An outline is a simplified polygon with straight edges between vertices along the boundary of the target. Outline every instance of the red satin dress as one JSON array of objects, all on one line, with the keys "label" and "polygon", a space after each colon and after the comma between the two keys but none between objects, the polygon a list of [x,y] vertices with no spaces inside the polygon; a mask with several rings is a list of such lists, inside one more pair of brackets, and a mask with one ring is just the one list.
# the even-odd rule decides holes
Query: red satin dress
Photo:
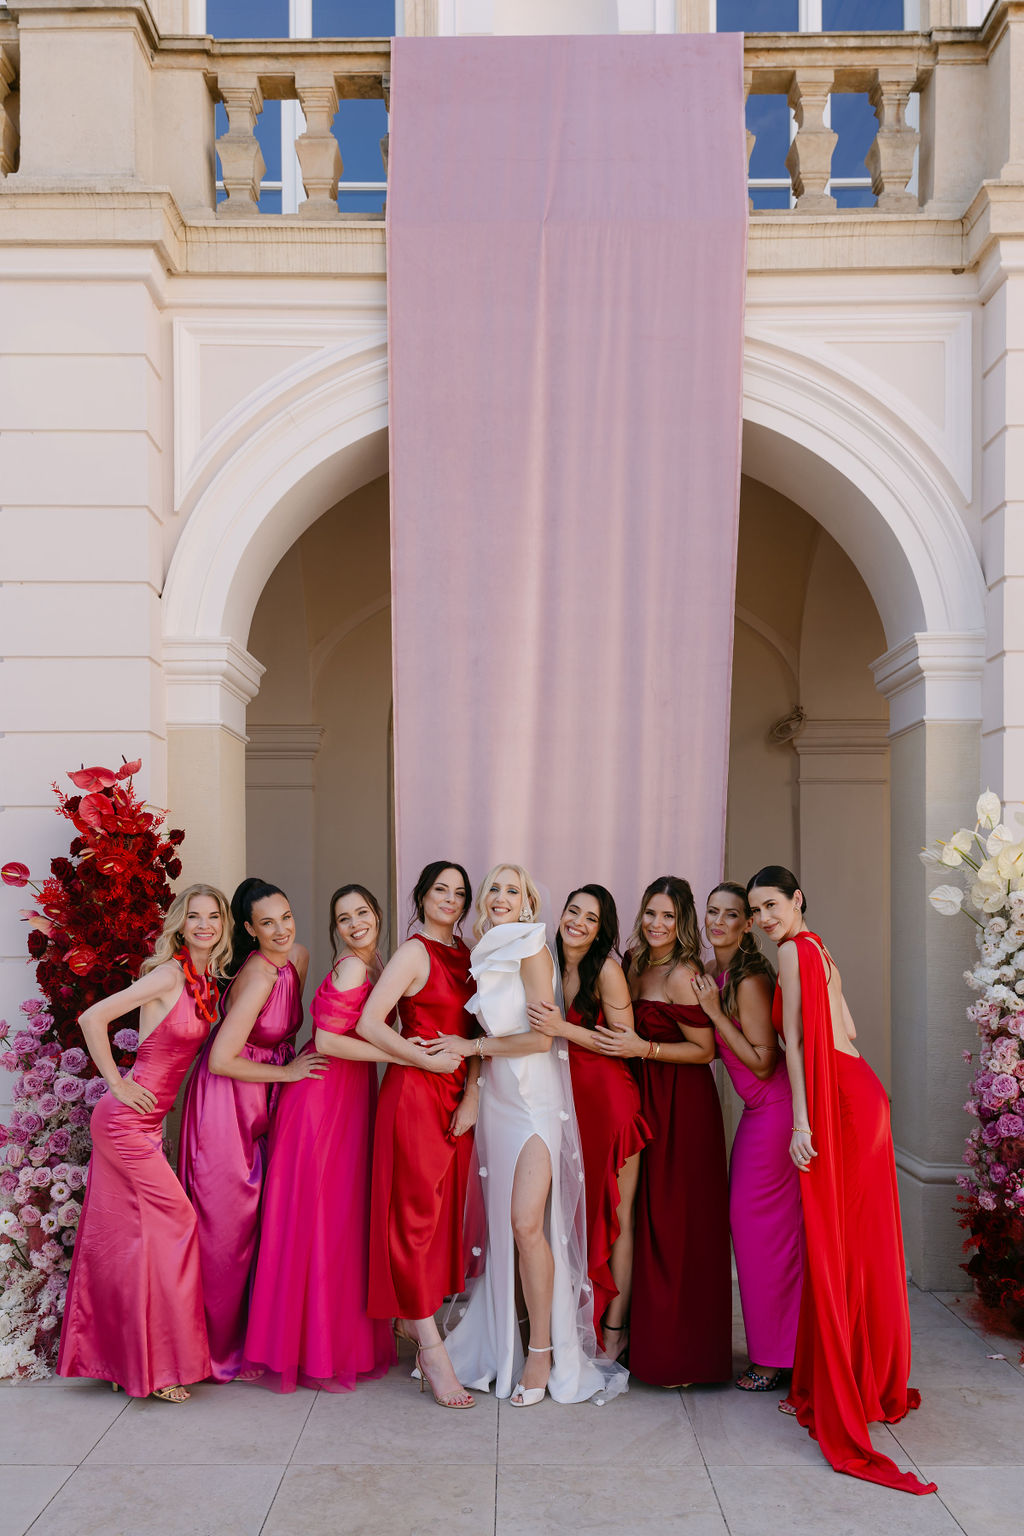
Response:
[{"label": "red satin dress", "polygon": [[[584,1165],[588,1276],[594,1291],[593,1317],[599,1346],[605,1348],[600,1327],[608,1305],[618,1293],[609,1264],[610,1254],[620,1234],[618,1174],[629,1158],[643,1150],[653,1136],[641,1112],[640,1091],[626,1062],[596,1053],[570,1040],[568,1044],[570,1072]],[[567,1021],[580,1027],[587,1027],[573,1005],[566,1012]],[[599,1009],[597,1023],[603,1025],[604,1015]]]},{"label": "red satin dress", "polygon": [[[663,1386],[724,1381],[732,1376],[731,1307],[732,1303],[727,1158],[721,1107],[710,1064],[672,1064],[639,1059],[641,1111],[654,1137],[642,1156],[635,1215],[635,1241],[630,1333],[630,1372],[643,1382]],[[640,998],[634,1005],[637,1032],[648,1040],[679,1044],[682,1023],[711,1030],[712,1026],[701,1008]]]},{"label": "red satin dress", "polygon": [[[446,1297],[461,1292],[465,1284],[463,1222],[473,1138],[470,1132],[456,1139],[448,1130],[466,1081],[465,1062],[453,1074],[436,1074],[394,1063],[385,1069],[378,1101],[374,1141],[370,1227],[368,1310],[369,1317],[417,1319],[431,1317]],[[450,1034],[468,1037],[476,1033],[476,1023],[464,1009],[475,988],[469,976],[469,950],[460,939],[453,948],[416,933],[429,954],[430,970],[426,984],[415,996],[402,998],[397,1009],[403,1035],[428,1039]]]},{"label": "red satin dress", "polygon": [[[871,1445],[867,1426],[870,1421],[897,1422],[920,1403],[920,1394],[907,1385],[912,1353],[905,1267],[888,1100],[877,1077],[862,1057],[835,1050],[823,947],[818,936],[806,931],[782,942],[798,945],[804,1061],[809,1122],[817,1155],[799,1179],[806,1232],[806,1261],[790,1398],[798,1420],[810,1432],[835,1470],[892,1488],[918,1494],[934,1493],[936,1486],[900,1469]],[[776,989],[772,1021],[782,1034],[782,993]]]},{"label": "red satin dress", "polygon": [[211,1368],[205,1324],[196,1215],[162,1150],[163,1121],[209,1030],[185,987],[167,1015],[141,1043],[132,1073],[134,1081],[149,1089],[157,1099],[153,1110],[143,1115],[108,1094],[98,1102],[91,1119],[92,1155],[68,1287],[57,1368],[61,1376],[98,1378],[119,1384],[132,1397],[145,1397],[157,1389],[204,1380]]}]

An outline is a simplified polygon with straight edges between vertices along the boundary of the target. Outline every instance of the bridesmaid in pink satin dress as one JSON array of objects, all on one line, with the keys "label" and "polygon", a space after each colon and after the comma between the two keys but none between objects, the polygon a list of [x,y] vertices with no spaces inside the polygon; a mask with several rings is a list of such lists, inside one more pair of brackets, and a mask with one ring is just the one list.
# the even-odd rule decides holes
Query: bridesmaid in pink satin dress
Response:
[{"label": "bridesmaid in pink satin dress", "polygon": [[[154,951],[138,982],[89,1007],[79,1018],[86,1044],[110,1091],[97,1104],[91,1119],[92,1155],[66,1299],[57,1370],[61,1376],[107,1379],[135,1397],[156,1396],[180,1403],[191,1396],[185,1385],[208,1376],[210,1361],[204,1317],[195,1214],[162,1151],[162,1122],[216,1015],[217,988],[212,974],[228,954],[231,927],[226,898],[213,887],[197,884],[182,892],[170,906]],[[140,1046],[131,1073],[122,1080],[112,1058],[107,1026],[140,1008]]]},{"label": "bridesmaid in pink satin dress", "polygon": [[359,1381],[383,1376],[396,1359],[389,1322],[367,1317],[370,1163],[377,1093],[377,1065],[397,1058],[354,1035],[355,1025],[382,967],[377,948],[383,914],[375,897],[361,885],[348,883],[331,896],[330,934],[334,963],[311,1004],[316,1033],[304,1052],[319,1051],[331,1061],[323,1076],[281,1088],[271,1124],[259,1243],[246,1338],[246,1374],[263,1374],[266,1384],[287,1393],[299,1386],[347,1392]]},{"label": "bridesmaid in pink satin dress", "polygon": [[306,949],[295,942],[294,920],[285,893],[258,879],[244,881],[232,899],[234,939],[230,972],[232,979],[223,1000],[223,1017],[189,1080],[184,1100],[178,1174],[196,1211],[212,1379],[229,1382],[242,1374],[250,1285],[255,1258],[265,1166],[265,1150],[274,1096],[271,1085],[300,1081],[325,1070],[328,1062],[316,1052],[294,1058],[294,1039],[303,1018],[301,995],[309,959]]},{"label": "bridesmaid in pink satin dress", "polygon": [[744,1107],[733,1144],[730,1166],[730,1221],[750,1363],[735,1383],[742,1391],[773,1392],[793,1365],[803,1277],[804,1246],[799,1174],[788,1153],[794,1110],[785,1059],[778,1049],[772,1019],[773,973],[751,932],[754,919],[743,886],[723,881],[707,898],[705,932],[714,952],[717,987],[705,976],[692,982],[702,1007],[715,1028],[719,1052]]}]

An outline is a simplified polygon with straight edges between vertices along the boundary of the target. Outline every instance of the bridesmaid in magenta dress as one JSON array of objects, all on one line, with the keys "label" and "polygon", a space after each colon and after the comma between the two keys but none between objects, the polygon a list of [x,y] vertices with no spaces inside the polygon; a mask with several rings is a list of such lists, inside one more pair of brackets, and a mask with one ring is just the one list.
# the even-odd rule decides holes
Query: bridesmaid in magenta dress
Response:
[{"label": "bridesmaid in magenta dress", "polygon": [[803,1223],[798,1172],[788,1153],[793,1115],[788,1073],[772,1022],[773,972],[752,934],[753,917],[743,886],[723,881],[708,897],[704,930],[714,951],[717,987],[706,977],[694,978],[693,985],[705,1012],[715,1028],[721,1057],[744,1107],[734,1139],[730,1167],[730,1220],[750,1364],[735,1384],[744,1391],[774,1391],[793,1364],[804,1264]]},{"label": "bridesmaid in magenta dress", "polygon": [[229,1382],[242,1372],[250,1282],[255,1257],[265,1165],[265,1148],[273,1101],[271,1085],[299,1081],[324,1071],[328,1062],[315,1051],[294,1059],[294,1039],[303,1019],[301,996],[309,953],[295,942],[294,920],[286,897],[279,889],[259,880],[246,880],[233,896],[234,938],[229,974],[233,976],[223,1000],[223,1018],[198,1062],[185,1090],[178,1173],[197,1214],[205,1307],[213,1380]]},{"label": "bridesmaid in magenta dress", "polygon": [[347,1392],[359,1381],[384,1376],[396,1356],[388,1322],[367,1316],[370,1161],[377,1094],[377,1063],[389,1063],[395,1057],[355,1036],[355,1025],[382,967],[377,947],[383,914],[375,897],[359,883],[342,886],[331,898],[330,935],[334,962],[310,1006],[316,1033],[304,1052],[319,1051],[331,1062],[323,1076],[281,1088],[271,1124],[259,1243],[245,1346],[247,1373],[265,1372],[265,1383],[287,1393],[299,1386]]},{"label": "bridesmaid in magenta dress", "polygon": [[[162,1151],[163,1120],[216,1015],[217,989],[213,976],[230,948],[230,920],[225,896],[211,886],[196,884],[181,893],[170,906],[153,954],[136,983],[89,1007],[79,1019],[87,1047],[109,1089],[91,1116],[92,1156],[67,1293],[57,1369],[60,1376],[101,1378],[137,1397],[156,1396],[179,1403],[191,1396],[185,1385],[208,1376],[210,1360],[204,1316],[195,1214]],[[122,1080],[112,1058],[107,1026],[140,1008],[140,1045],[131,1073]]]},{"label": "bridesmaid in magenta dress", "polygon": [[642,1155],[637,1201],[629,1362],[631,1373],[643,1381],[665,1387],[724,1381],[731,1377],[731,1271],[728,1214],[728,1178],[723,1120],[712,1070],[715,1037],[692,984],[703,972],[700,937],[691,889],[685,880],[667,875],[656,880],[645,891],[631,944],[627,974],[634,1005],[636,1031],[601,1027],[595,1032],[608,1054],[638,1058],[642,1114],[654,1136]]},{"label": "bridesmaid in magenta dress", "polygon": [[603,885],[587,884],[572,892],[565,903],[555,941],[566,1008],[564,1018],[553,1005],[535,1005],[528,1010],[533,1029],[566,1040],[584,1166],[588,1277],[593,1288],[595,1330],[600,1347],[613,1359],[619,1359],[627,1348],[633,1262],[634,1208],[642,1149],[652,1137],[641,1113],[639,1088],[627,1064],[604,1053],[595,1032],[600,1025],[633,1029],[633,1010],[626,978],[615,956],[619,941],[618,917],[612,894]]}]

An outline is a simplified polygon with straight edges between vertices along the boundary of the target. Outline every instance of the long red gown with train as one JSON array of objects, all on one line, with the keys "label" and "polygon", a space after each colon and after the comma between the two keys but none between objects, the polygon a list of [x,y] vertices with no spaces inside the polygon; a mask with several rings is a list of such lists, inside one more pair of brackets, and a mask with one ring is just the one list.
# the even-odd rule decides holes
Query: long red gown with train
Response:
[{"label": "long red gown with train", "polygon": [[[790,1398],[799,1422],[808,1429],[835,1470],[902,1491],[925,1495],[936,1490],[871,1447],[868,1422],[897,1422],[920,1403],[920,1394],[908,1386],[911,1340],[906,1276],[888,1101],[881,1083],[863,1058],[835,1049],[823,945],[817,935],[805,931],[781,942],[796,944],[799,958],[803,1049],[809,1124],[816,1156],[800,1179],[806,1238],[806,1261]],[[782,1034],[782,993],[776,989],[772,1021]]]},{"label": "long red gown with train", "polygon": [[[727,1160],[722,1114],[711,1065],[638,1060],[642,1114],[654,1137],[642,1155],[635,1215],[634,1269],[630,1327],[630,1371],[642,1381],[663,1386],[724,1381],[732,1375],[731,1310],[731,1273]],[[713,1029],[702,1008],[639,998],[634,1005],[637,1032],[645,1039],[677,1044],[683,1039],[681,1025]]]},{"label": "long red gown with train", "polygon": [[[259,1248],[255,1269],[245,1344],[246,1371],[264,1369],[264,1384],[288,1393],[299,1385],[331,1391],[352,1390],[358,1381],[384,1376],[395,1358],[389,1324],[366,1313],[371,1150],[377,1091],[377,1069],[373,1061],[331,1057],[323,1075],[282,1085],[269,1132]],[[352,1034],[371,989],[370,981],[341,992],[328,973],[311,1002],[313,1028],[335,1035]]]},{"label": "long red gown with train", "polygon": [[209,1030],[185,986],[167,1015],[141,1043],[131,1076],[155,1095],[156,1106],[144,1115],[107,1094],[98,1103],[91,1117],[92,1155],[66,1299],[57,1370],[60,1376],[109,1379],[134,1397],[145,1397],[158,1388],[201,1381],[210,1373],[210,1359],[204,1315],[196,1215],[162,1150],[163,1121]]},{"label": "long red gown with train", "polygon": [[[570,1040],[568,1044],[570,1072],[584,1166],[588,1277],[593,1288],[593,1315],[598,1344],[604,1349],[601,1326],[608,1305],[618,1293],[609,1265],[610,1254],[620,1234],[618,1174],[629,1158],[643,1150],[653,1136],[642,1114],[639,1088],[625,1061],[602,1055]],[[587,1027],[573,1005],[566,1012],[567,1020],[578,1027]],[[598,1011],[597,1024],[604,1025],[603,1011]]]},{"label": "long red gown with train", "polygon": [[[371,1205],[368,1310],[370,1317],[420,1319],[431,1316],[448,1296],[462,1292],[465,1282],[463,1223],[473,1139],[471,1132],[455,1139],[449,1132],[450,1121],[464,1089],[467,1068],[464,1061],[453,1074],[433,1074],[412,1066],[392,1064],[386,1068],[379,1095],[374,1142]],[[469,976],[469,951],[460,938],[454,948],[416,933],[430,957],[429,979],[419,993],[400,1000],[398,1011],[403,1035],[429,1039],[450,1033],[468,1037],[477,1032],[475,1021],[464,1009],[475,988]]]}]

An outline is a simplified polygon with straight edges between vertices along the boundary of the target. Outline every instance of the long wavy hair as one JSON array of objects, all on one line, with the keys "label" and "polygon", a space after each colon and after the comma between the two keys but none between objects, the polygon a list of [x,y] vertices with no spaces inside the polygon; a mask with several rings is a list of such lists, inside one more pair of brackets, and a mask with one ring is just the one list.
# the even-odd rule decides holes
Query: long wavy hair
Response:
[{"label": "long wavy hair", "polygon": [[[748,930],[742,937],[738,948],[726,968],[724,985],[722,989],[722,1003],[725,1013],[734,1020],[738,1018],[737,1009],[738,989],[744,979],[757,975],[767,975],[774,989],[776,972],[763,952],[753,931]],[[752,913],[744,886],[732,881],[722,881],[709,893],[708,900],[719,891],[735,896],[741,902],[745,918],[751,919]]]},{"label": "long wavy hair", "polygon": [[[573,1004],[585,1027],[596,1028],[601,1006],[597,990],[597,984],[603,966],[609,955],[619,951],[619,926],[616,905],[610,892],[600,884],[585,884],[573,889],[565,900],[562,915],[576,896],[588,895],[598,904],[599,926],[592,942],[579,961],[577,968],[579,985]],[[556,947],[559,969],[564,981],[565,959],[560,927],[556,937]]]},{"label": "long wavy hair", "polygon": [[745,894],[748,898],[750,891],[755,888],[770,888],[779,890],[787,899],[793,899],[799,891],[801,898],[801,912],[806,915],[808,905],[805,890],[794,873],[784,866],[764,866],[746,883]]},{"label": "long wavy hair", "polygon": [[486,913],[484,902],[491,885],[499,872],[506,869],[514,873],[519,881],[523,896],[524,906],[528,901],[530,909],[530,918],[519,918],[520,921],[538,921],[542,899],[539,891],[529,874],[522,865],[506,861],[502,861],[492,867],[478,888],[475,903],[475,917],[473,927],[473,933],[478,942],[486,930],[490,921]]},{"label": "long wavy hair", "polygon": [[339,955],[339,942],[335,918],[336,903],[347,895],[358,894],[364,899],[374,914],[377,922],[377,937],[374,948],[379,948],[383,921],[382,909],[376,897],[364,886],[356,882],[350,882],[337,889],[330,898],[329,911],[329,935],[332,957],[332,969],[336,965]]},{"label": "long wavy hair", "polygon": [[643,931],[643,914],[651,898],[657,895],[667,896],[671,901],[675,915],[675,934],[672,952],[666,968],[670,971],[678,964],[690,965],[700,974],[704,973],[703,949],[692,889],[684,878],[667,875],[653,880],[643,893],[629,944],[631,965],[636,975],[641,975],[651,964],[650,948]]},{"label": "long wavy hair", "polygon": [[176,895],[166,913],[161,930],[155,942],[152,954],[140,966],[140,976],[172,959],[184,943],[184,925],[190,901],[197,896],[208,897],[215,901],[222,921],[222,933],[210,956],[207,969],[213,974],[222,974],[232,947],[232,919],[226,896],[219,889],[204,883],[194,883]]},{"label": "long wavy hair", "polygon": [[424,900],[431,888],[445,869],[455,869],[462,878],[465,892],[463,907],[455,925],[456,932],[460,932],[462,923],[470,907],[472,900],[472,885],[465,868],[455,860],[434,860],[422,870],[411,895],[413,914],[409,924],[410,929],[414,921],[424,922]]},{"label": "long wavy hair", "polygon": [[280,888],[257,877],[245,879],[236,889],[231,900],[231,915],[233,923],[233,936],[230,959],[225,969],[225,975],[234,977],[251,954],[259,947],[256,938],[248,931],[246,924],[251,922],[253,905],[270,896],[280,895],[287,901],[287,896]]}]

